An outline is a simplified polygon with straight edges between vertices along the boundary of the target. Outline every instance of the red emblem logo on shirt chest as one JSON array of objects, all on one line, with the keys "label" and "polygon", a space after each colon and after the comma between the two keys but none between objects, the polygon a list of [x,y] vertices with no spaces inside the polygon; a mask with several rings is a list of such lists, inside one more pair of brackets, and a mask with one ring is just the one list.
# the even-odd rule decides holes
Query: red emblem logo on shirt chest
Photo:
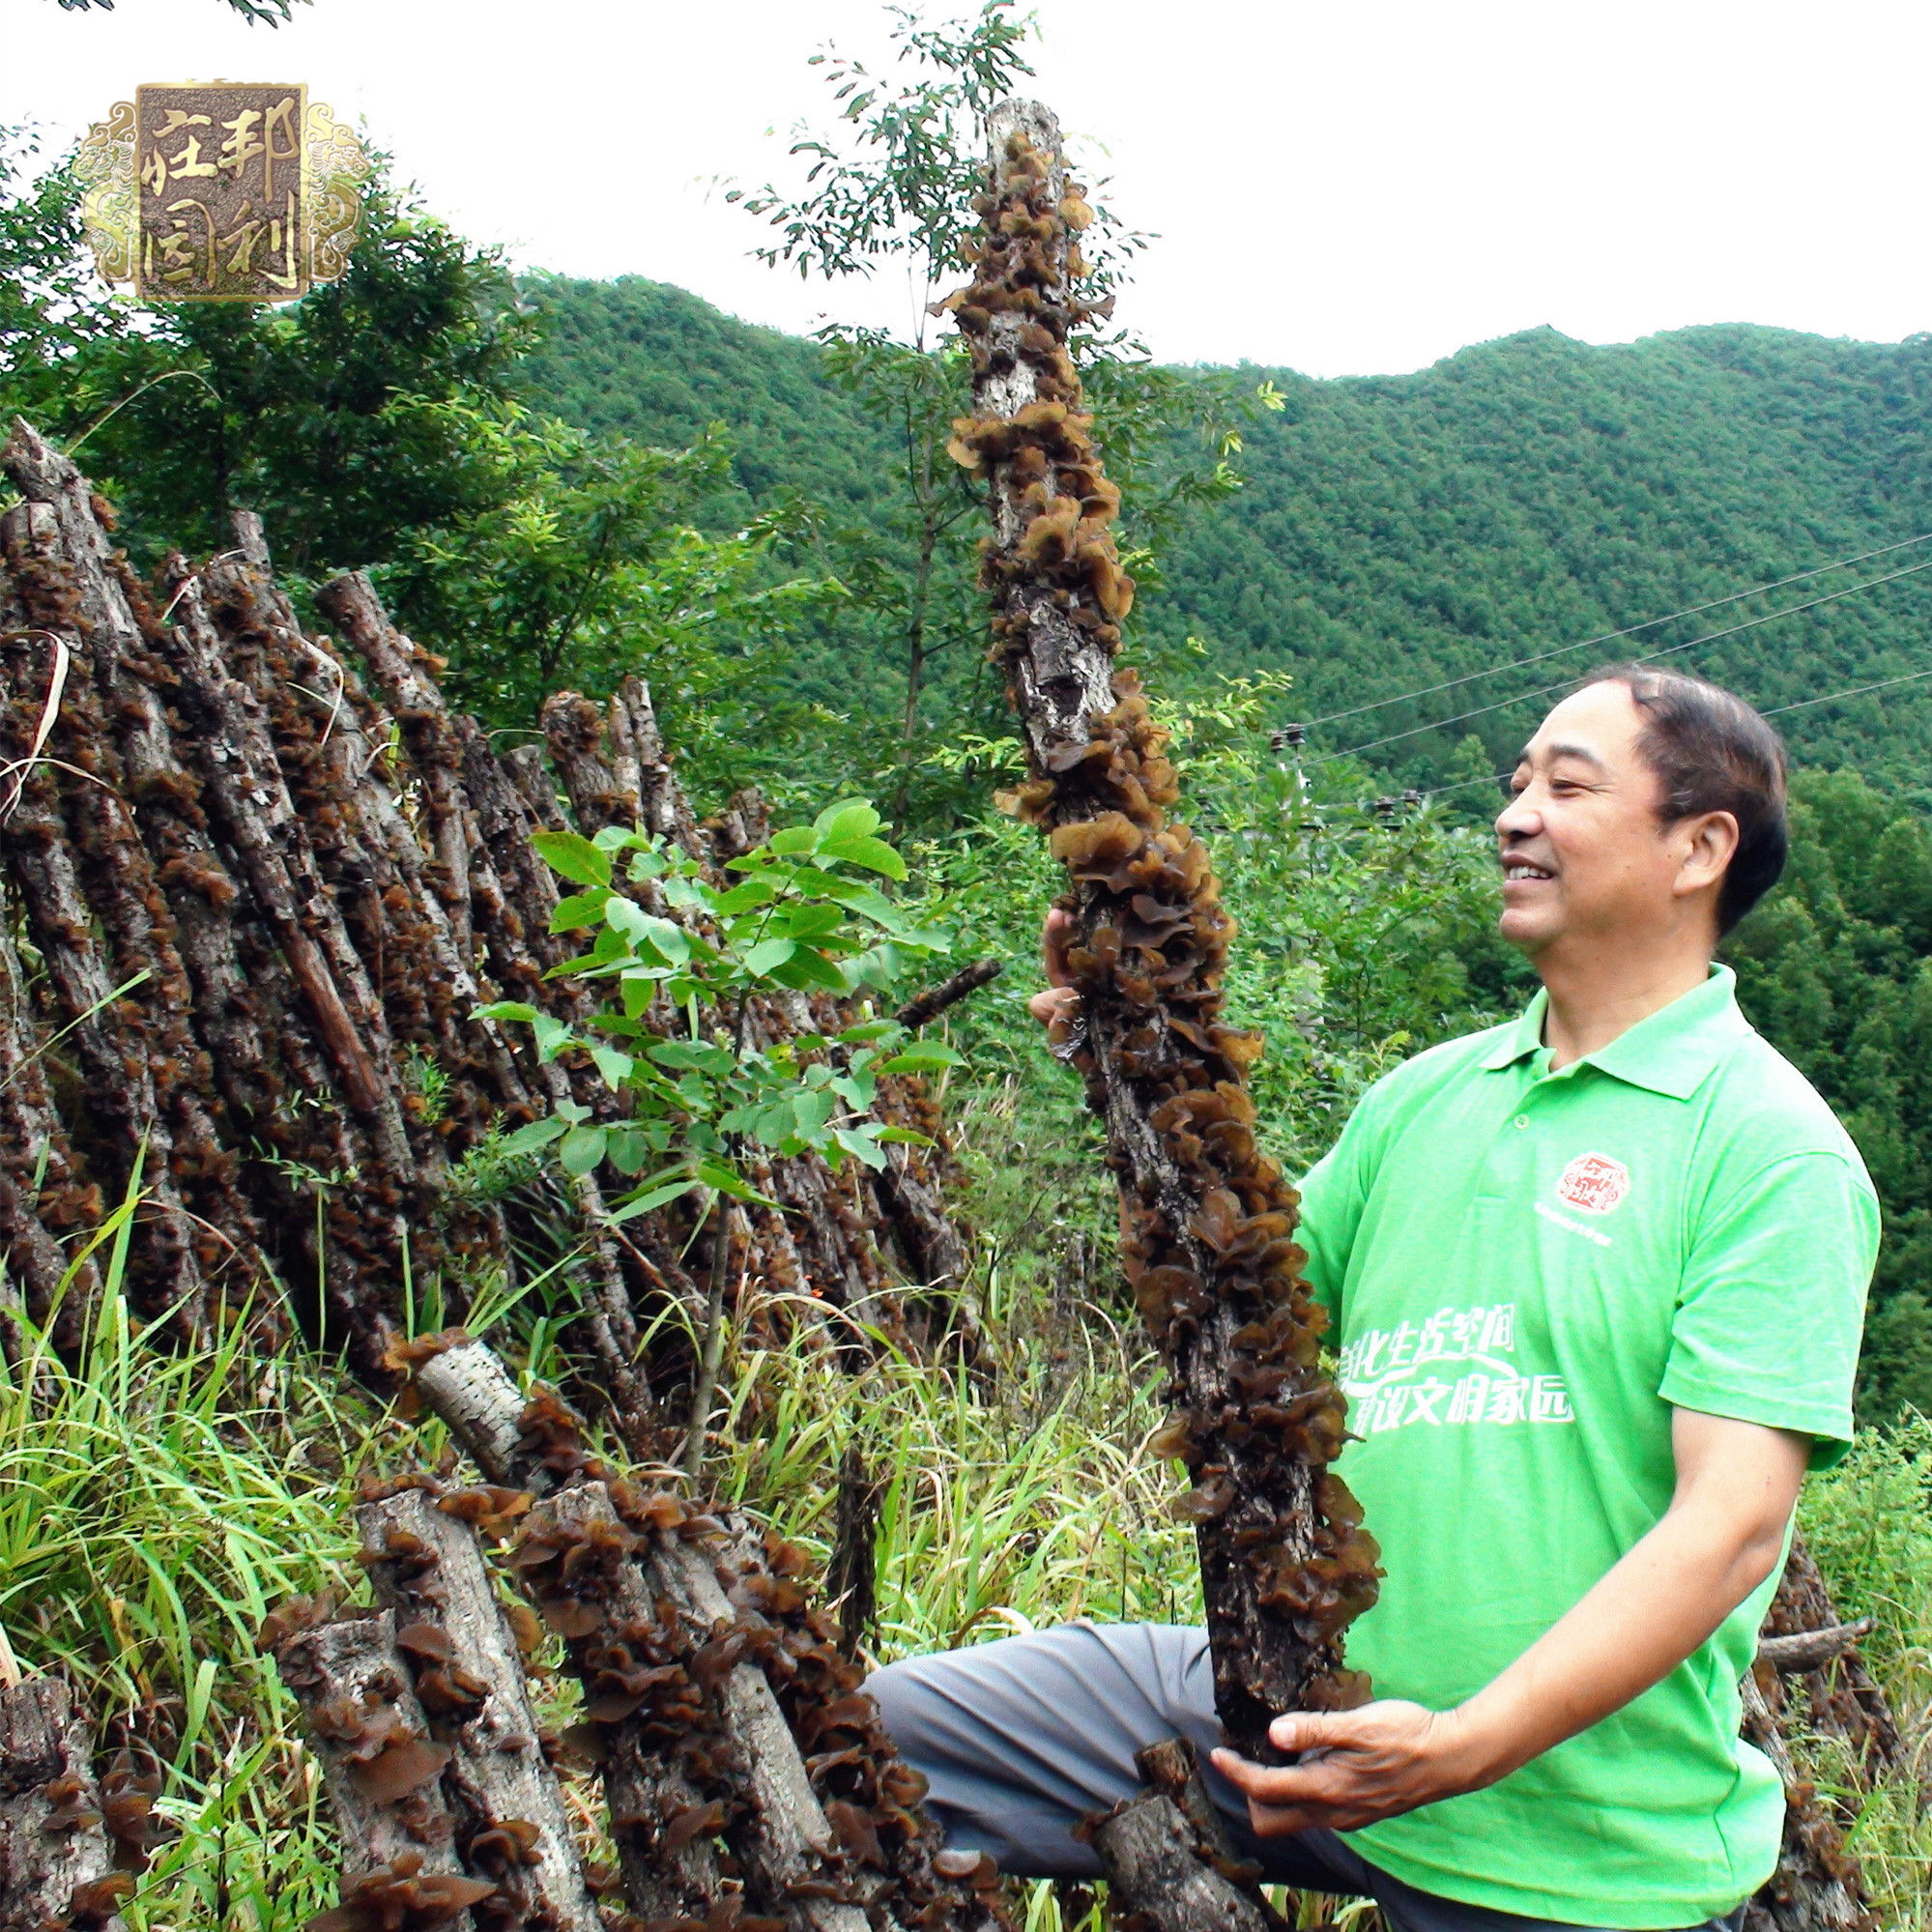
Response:
[{"label": "red emblem logo on shirt chest", "polygon": [[1608,1214],[1620,1204],[1629,1190],[1630,1175],[1625,1165],[1601,1153],[1586,1153],[1570,1162],[1557,1183],[1558,1197],[1574,1208],[1593,1214]]}]

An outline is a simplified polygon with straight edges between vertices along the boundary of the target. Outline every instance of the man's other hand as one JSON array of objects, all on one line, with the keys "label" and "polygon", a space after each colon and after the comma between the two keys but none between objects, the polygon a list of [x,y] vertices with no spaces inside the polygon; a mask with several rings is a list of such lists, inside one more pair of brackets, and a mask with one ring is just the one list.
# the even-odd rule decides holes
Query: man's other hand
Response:
[{"label": "man's other hand", "polygon": [[1067,947],[1079,929],[1072,913],[1056,907],[1048,912],[1043,929],[1043,956],[1049,987],[1028,1000],[1029,1013],[1057,1037],[1071,1024],[1080,1006],[1080,995],[1072,985],[1065,956]]},{"label": "man's other hand", "polygon": [[1211,1754],[1215,1767],[1247,1797],[1253,1828],[1258,1836],[1269,1837],[1314,1829],[1349,1831],[1478,1787],[1485,1780],[1473,1773],[1457,1714],[1438,1713],[1408,1701],[1387,1699],[1335,1714],[1297,1713],[1281,1716],[1270,1726],[1270,1740],[1280,1750],[1299,1754],[1302,1761],[1287,1767],[1261,1767],[1224,1747]]}]

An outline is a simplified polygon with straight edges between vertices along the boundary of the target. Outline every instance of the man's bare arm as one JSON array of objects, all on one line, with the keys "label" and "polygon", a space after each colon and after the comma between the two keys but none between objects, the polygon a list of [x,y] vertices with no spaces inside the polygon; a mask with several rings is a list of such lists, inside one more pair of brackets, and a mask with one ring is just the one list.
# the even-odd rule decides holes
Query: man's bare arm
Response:
[{"label": "man's bare arm", "polygon": [[1459,1707],[1440,1714],[1401,1700],[1381,1700],[1341,1715],[1290,1714],[1275,1720],[1270,1739],[1284,1751],[1318,1754],[1288,1769],[1261,1768],[1222,1749],[1213,1761],[1247,1795],[1256,1832],[1267,1836],[1314,1827],[1349,1830],[1492,1783],[1633,1700],[1693,1653],[1775,1567],[1811,1447],[1808,1436],[1681,1409],[1672,1416],[1677,1485],[1666,1514],[1572,1609],[1508,1668]]}]

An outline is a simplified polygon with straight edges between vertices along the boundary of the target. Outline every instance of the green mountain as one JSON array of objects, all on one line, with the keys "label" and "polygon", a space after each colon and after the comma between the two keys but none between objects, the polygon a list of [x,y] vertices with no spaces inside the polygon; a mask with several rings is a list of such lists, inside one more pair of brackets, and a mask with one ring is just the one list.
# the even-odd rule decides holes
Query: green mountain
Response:
[{"label": "green mountain", "polygon": [[[1274,383],[1284,402],[1248,434],[1243,493],[1194,521],[1165,552],[1166,590],[1136,610],[1141,635],[1171,643],[1197,635],[1221,671],[1281,666],[1294,675],[1297,709],[1312,720],[1589,639],[1932,532],[1932,336],[1880,346],[1729,325],[1591,348],[1545,328],[1467,349],[1413,376],[1325,381],[1244,363],[1243,383]],[[532,400],[576,422],[659,443],[684,443],[714,419],[733,432],[737,480],[755,501],[792,487],[853,517],[882,512],[883,435],[829,379],[817,344],[735,321],[678,288],[627,278],[539,284],[548,334],[526,367]],[[1858,698],[1807,701],[1931,669],[1932,568],[1672,655],[1771,707],[1805,706],[1780,718],[1802,763],[1859,766],[1893,793],[1931,802],[1932,678]],[[1602,656],[1659,650],[1932,559],[1932,542],[1549,660],[1315,727],[1312,751],[1342,751],[1379,738],[1370,760],[1406,783],[1472,769],[1455,748],[1473,730],[1500,769],[1537,714],[1534,700],[1457,718],[1553,683]]]}]

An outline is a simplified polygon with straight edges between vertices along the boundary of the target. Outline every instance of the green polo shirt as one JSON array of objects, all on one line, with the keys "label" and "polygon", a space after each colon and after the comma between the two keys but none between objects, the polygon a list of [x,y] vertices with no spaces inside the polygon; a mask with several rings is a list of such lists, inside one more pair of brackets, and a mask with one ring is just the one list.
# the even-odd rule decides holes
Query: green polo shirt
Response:
[{"label": "green polo shirt", "polygon": [[[1333,1314],[1353,1433],[1340,1464],[1385,1553],[1381,1600],[1348,1631],[1349,1663],[1370,1672],[1378,1694],[1449,1709],[1509,1666],[1660,1518],[1672,1495],[1671,1410],[1679,1406],[1815,1436],[1817,1462],[1835,1460],[1851,1438],[1851,1390],[1880,1225],[1875,1196],[1856,1149],[1819,1095],[1740,1015],[1730,969],[1716,967],[1709,981],[1581,1060],[1551,1073],[1540,993],[1518,1022],[1424,1053],[1375,1083],[1302,1189],[1309,1281]],[[1405,1882],[1442,1896],[1533,1918],[1612,1928],[1682,1927],[1729,1911],[1774,1870],[1784,1808],[1769,1760],[1739,1740],[1739,1685],[1774,1582],[1768,1579],[1686,1663],[1629,1705],[1492,1786],[1351,1833],[1362,1855]]]}]

